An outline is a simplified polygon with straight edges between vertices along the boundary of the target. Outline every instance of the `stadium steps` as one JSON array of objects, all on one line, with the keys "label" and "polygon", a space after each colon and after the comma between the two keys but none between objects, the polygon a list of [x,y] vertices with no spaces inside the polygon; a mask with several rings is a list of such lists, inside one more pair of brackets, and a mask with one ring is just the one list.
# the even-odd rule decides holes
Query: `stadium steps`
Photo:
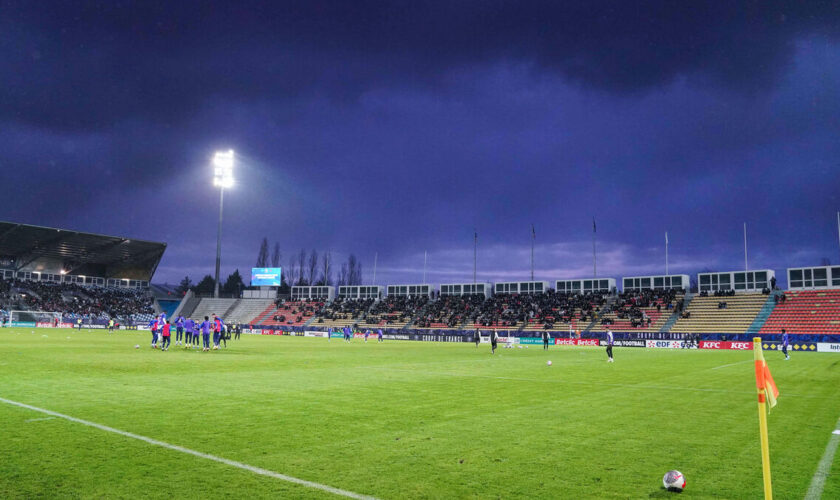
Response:
[{"label": "stadium steps", "polygon": [[227,309],[224,313],[221,314],[221,316],[224,321],[228,321],[228,319],[233,311],[237,308],[242,301],[243,299],[239,298],[241,299],[236,299]]},{"label": "stadium steps", "polygon": [[[662,333],[668,333],[679,318],[680,313],[674,312],[668,319],[659,331]],[[686,293],[684,297],[683,310],[687,308],[694,296],[694,295],[690,293]]]},{"label": "stadium steps", "polygon": [[271,318],[278,309],[278,308],[273,302],[263,311],[247,323],[257,325],[262,325],[267,318]]},{"label": "stadium steps", "polygon": [[227,323],[247,323],[256,316],[264,311],[268,307],[274,304],[273,299],[242,299],[231,309],[226,312],[224,318]]},{"label": "stadium steps", "polygon": [[603,307],[598,310],[597,314],[595,314],[593,319],[583,330],[584,333],[588,333],[598,326],[598,321],[605,315],[604,310],[610,309],[614,306],[618,299],[617,295],[609,295],[607,300]]},{"label": "stadium steps", "polygon": [[190,296],[184,300],[183,299],[181,306],[179,306],[180,310],[176,308],[175,314],[188,318],[192,317],[195,310],[200,303],[201,299],[194,296]]},{"label": "stadium steps", "polygon": [[772,313],[776,305],[775,298],[776,296],[781,294],[781,292],[775,291],[768,296],[767,300],[746,332],[748,334],[757,335]]},{"label": "stadium steps", "polygon": [[[767,296],[760,293],[740,293],[729,296],[695,296],[691,303],[685,310],[690,313],[690,318],[680,318],[671,329],[671,333],[725,333],[744,334],[753,322],[767,300]],[[719,302],[724,302],[728,305],[724,308],[718,307]]]}]

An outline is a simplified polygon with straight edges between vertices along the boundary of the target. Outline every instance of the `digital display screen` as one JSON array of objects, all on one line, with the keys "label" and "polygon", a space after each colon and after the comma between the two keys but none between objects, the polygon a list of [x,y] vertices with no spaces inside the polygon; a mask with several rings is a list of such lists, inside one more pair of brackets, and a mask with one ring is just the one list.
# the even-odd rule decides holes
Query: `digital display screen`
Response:
[{"label": "digital display screen", "polygon": [[281,278],[281,268],[252,268],[251,275],[251,286],[281,286],[282,283]]}]

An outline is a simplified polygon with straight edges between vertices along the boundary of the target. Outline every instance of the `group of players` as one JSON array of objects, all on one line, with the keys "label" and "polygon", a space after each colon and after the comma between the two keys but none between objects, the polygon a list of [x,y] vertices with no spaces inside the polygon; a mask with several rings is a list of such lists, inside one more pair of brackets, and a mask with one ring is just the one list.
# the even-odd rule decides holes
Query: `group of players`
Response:
[{"label": "group of players", "polygon": [[[222,342],[227,348],[228,330],[222,318],[213,313],[212,320],[206,315],[202,322],[180,316],[172,322],[166,319],[166,314],[162,313],[151,321],[148,326],[152,334],[151,348],[167,351],[171,345],[172,327],[174,322],[176,339],[175,346],[183,345],[185,349],[197,348],[201,347],[202,351],[219,350]],[[240,330],[236,329],[236,338],[238,339]],[[210,335],[212,331],[212,348],[210,344]]]},{"label": "group of players", "polygon": [[[343,340],[349,343],[356,333],[360,333],[358,329],[347,325],[340,329],[337,326],[334,331],[331,327],[327,334],[327,337],[329,340],[334,332],[341,332],[343,336]],[[376,333],[377,337],[377,342],[383,342],[383,330],[379,328]],[[364,331],[364,341],[367,342],[369,337],[373,334],[369,328]]]}]

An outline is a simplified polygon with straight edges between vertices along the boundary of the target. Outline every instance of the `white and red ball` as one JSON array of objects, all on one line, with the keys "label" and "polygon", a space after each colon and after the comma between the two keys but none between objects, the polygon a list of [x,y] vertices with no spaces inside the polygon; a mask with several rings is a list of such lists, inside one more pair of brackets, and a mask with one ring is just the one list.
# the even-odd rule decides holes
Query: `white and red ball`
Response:
[{"label": "white and red ball", "polygon": [[663,486],[670,491],[681,492],[686,487],[686,483],[684,475],[680,472],[676,470],[670,470],[664,475],[663,480]]}]

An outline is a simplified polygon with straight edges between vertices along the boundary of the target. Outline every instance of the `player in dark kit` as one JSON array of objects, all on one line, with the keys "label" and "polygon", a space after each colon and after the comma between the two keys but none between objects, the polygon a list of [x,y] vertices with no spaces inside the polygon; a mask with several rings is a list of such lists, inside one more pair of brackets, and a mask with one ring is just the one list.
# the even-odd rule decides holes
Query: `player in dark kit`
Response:
[{"label": "player in dark kit", "polygon": [[544,350],[548,350],[549,348],[549,343],[550,337],[549,332],[545,331],[542,333],[542,337]]},{"label": "player in dark kit", "polygon": [[785,356],[785,360],[789,360],[790,358],[789,353],[788,355],[789,339],[789,335],[784,328],[783,330],[782,328],[782,351]]},{"label": "player in dark kit", "polygon": [[497,347],[498,335],[496,331],[497,330],[491,330],[491,336],[490,334],[491,342],[491,353],[494,354]]},{"label": "player in dark kit", "polygon": [[170,344],[171,339],[170,335],[170,329],[171,327],[168,319],[161,329],[161,351],[167,351]]},{"label": "player in dark kit", "polygon": [[474,336],[474,340],[476,347],[479,347],[480,341],[481,340],[480,331],[479,329],[476,329]]},{"label": "player in dark kit", "polygon": [[175,321],[176,329],[176,346],[181,344],[184,339],[184,318],[179,316]]}]

